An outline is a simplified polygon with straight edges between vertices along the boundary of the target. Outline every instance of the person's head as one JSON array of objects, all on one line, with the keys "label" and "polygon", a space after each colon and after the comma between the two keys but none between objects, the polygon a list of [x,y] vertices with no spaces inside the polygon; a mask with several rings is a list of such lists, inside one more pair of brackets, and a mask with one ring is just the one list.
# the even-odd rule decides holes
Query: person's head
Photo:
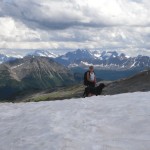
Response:
[{"label": "person's head", "polygon": [[93,72],[94,71],[94,67],[92,66],[90,66],[89,69],[90,72]]}]

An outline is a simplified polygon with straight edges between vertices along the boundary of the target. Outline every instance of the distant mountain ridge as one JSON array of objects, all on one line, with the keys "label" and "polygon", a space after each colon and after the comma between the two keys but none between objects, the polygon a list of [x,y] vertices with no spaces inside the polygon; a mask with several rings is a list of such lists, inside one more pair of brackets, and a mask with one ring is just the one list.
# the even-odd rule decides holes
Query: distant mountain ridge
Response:
[{"label": "distant mountain ridge", "polygon": [[0,64],[4,62],[6,62],[16,59],[15,57],[10,57],[3,54],[0,54]]},{"label": "distant mountain ridge", "polygon": [[101,53],[98,51],[94,51],[82,50],[78,49],[78,50],[73,52],[69,52],[66,54],[55,58],[55,62],[56,61],[70,68],[77,67],[85,68],[91,65],[95,66],[95,68],[110,70],[126,70],[136,68],[142,69],[149,68],[150,66],[150,57],[138,55],[137,57],[130,57],[123,53],[120,54],[115,51],[104,51]]},{"label": "distant mountain ridge", "polygon": [[24,56],[19,56],[21,55],[15,56],[8,56],[4,54],[0,54],[0,64],[6,62],[17,59],[18,58],[22,58],[28,56],[37,56],[42,57],[55,58],[59,56],[46,50],[35,50],[35,51],[28,53]]},{"label": "distant mountain ridge", "polygon": [[[101,52],[97,50],[93,51],[88,50],[84,49],[78,49],[75,51],[69,52],[63,55],[61,55],[59,56],[46,50],[37,50],[31,53],[29,53],[25,56],[33,56],[46,57],[51,58],[58,63],[59,63],[65,66],[66,67],[73,68],[75,67],[86,68],[91,65],[95,66],[95,68],[103,70],[126,70],[138,68],[139,70],[148,69],[150,66],[150,58],[149,56],[145,56],[139,55],[135,57],[130,57],[123,53],[120,54],[115,51],[105,51]],[[0,55],[0,63],[6,62],[11,60],[16,58],[8,58],[8,57],[4,55]]]}]

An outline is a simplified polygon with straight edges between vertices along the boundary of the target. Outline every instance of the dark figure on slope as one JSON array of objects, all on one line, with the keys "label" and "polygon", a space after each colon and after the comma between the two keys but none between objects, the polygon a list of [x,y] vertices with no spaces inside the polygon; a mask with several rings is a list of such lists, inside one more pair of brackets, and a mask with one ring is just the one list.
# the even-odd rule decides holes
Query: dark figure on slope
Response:
[{"label": "dark figure on slope", "polygon": [[84,92],[83,97],[89,97],[87,96],[97,95],[95,96],[101,95],[102,91],[105,86],[105,84],[101,83],[100,82],[99,86],[95,87],[89,87],[91,86],[86,87]]}]

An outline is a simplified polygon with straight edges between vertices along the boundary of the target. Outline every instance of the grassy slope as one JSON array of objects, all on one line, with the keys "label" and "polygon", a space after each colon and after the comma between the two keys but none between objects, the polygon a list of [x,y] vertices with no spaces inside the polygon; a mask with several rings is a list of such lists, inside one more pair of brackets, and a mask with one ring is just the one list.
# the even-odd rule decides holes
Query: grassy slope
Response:
[{"label": "grassy slope", "polygon": [[[27,97],[25,97],[21,99],[18,96],[18,101],[30,102],[30,101],[34,102],[32,101],[36,102],[43,101],[60,100],[66,99],[77,98],[82,97],[83,95],[84,90],[85,86],[82,84],[78,84],[76,85],[67,87],[56,89],[53,91],[47,91],[34,94]],[[112,82],[110,81],[101,81],[104,83],[107,85],[108,84]]]},{"label": "grassy slope", "polygon": [[27,102],[32,101],[37,102],[41,101],[54,100],[60,100],[64,99],[77,98],[82,96],[84,90],[84,86],[81,84],[79,84],[77,85],[65,88],[61,88],[55,91],[51,92],[43,92],[32,95],[28,97],[23,98],[21,101]]}]

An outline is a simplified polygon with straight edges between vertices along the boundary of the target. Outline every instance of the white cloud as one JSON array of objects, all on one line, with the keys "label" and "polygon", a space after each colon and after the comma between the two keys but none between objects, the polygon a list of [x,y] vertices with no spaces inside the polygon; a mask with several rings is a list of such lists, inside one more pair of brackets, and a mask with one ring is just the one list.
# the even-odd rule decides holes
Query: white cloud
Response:
[{"label": "white cloud", "polygon": [[150,19],[148,19],[150,15],[149,5],[150,7],[150,1],[146,0],[100,0],[50,0],[52,1],[46,0],[45,1],[39,0],[4,0],[0,2],[0,48],[27,49],[45,48],[52,49],[62,49],[91,48],[95,49],[99,48],[104,49],[108,48],[111,49],[125,49],[131,52],[130,49],[131,49],[137,53],[140,49],[144,49],[144,53],[150,49]]}]

